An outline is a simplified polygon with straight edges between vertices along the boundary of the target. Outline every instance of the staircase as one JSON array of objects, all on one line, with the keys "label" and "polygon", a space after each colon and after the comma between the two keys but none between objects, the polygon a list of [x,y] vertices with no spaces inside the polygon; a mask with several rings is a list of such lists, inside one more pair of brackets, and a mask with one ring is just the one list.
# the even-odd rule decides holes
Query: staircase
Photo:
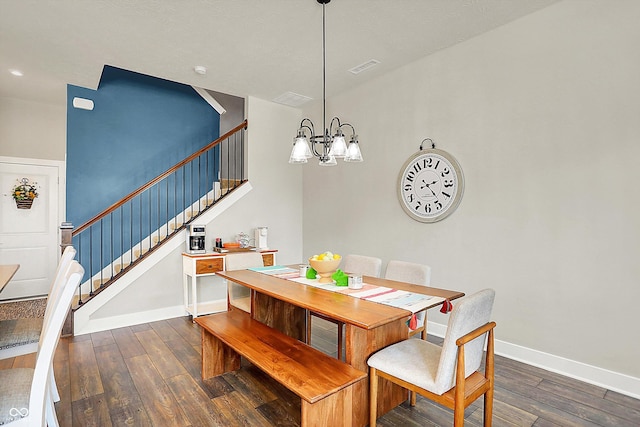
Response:
[{"label": "staircase", "polygon": [[247,181],[244,166],[244,147],[245,135],[248,124],[246,120],[235,128],[128,195],[73,231],[71,244],[77,249],[78,259],[85,269],[86,281],[79,285],[76,301],[72,307],[73,314],[98,295],[115,283],[170,240],[180,238],[184,243],[184,230],[186,225],[192,222],[229,196]]}]

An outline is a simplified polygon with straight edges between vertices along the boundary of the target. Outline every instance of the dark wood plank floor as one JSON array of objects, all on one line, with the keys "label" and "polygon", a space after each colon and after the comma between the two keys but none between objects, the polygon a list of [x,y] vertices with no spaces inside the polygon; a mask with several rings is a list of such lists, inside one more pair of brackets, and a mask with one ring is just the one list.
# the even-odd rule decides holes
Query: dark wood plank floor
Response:
[{"label": "dark wood plank floor", "polygon": [[[200,330],[188,318],[184,317],[60,340],[55,359],[55,369],[61,400],[56,406],[60,426],[155,426],[286,426],[299,424],[300,403],[298,398],[252,366],[244,364],[242,370],[205,381],[200,380]],[[640,401],[623,395],[501,357],[497,357],[494,414],[494,426],[613,426],[640,426]],[[380,426],[452,426],[452,413],[448,410],[419,397],[417,405],[412,408],[405,403],[379,419]],[[336,329],[334,324],[315,318],[313,326],[313,346],[328,353],[335,352]],[[482,409],[481,398],[466,411],[466,426],[482,426]],[[35,354],[0,361],[0,369],[21,366],[34,366]]]}]

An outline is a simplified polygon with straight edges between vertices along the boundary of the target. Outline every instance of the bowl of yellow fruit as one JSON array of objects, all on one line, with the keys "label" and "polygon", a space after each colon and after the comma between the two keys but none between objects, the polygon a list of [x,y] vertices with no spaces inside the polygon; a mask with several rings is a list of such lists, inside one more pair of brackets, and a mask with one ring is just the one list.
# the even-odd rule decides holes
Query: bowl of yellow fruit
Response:
[{"label": "bowl of yellow fruit", "polygon": [[309,264],[318,274],[320,276],[319,283],[332,283],[333,279],[331,278],[332,274],[336,272],[341,261],[341,256],[328,251],[319,255],[315,255],[309,258]]}]

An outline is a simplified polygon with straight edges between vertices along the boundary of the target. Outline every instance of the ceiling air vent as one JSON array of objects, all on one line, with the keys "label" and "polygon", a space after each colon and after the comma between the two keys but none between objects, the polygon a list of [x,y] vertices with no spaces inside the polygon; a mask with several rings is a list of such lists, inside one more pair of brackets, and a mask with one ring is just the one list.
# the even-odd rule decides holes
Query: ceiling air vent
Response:
[{"label": "ceiling air vent", "polygon": [[314,99],[306,96],[291,92],[287,92],[273,99],[274,102],[294,107],[298,107]]},{"label": "ceiling air vent", "polygon": [[365,62],[348,70],[350,72],[355,75],[356,75],[377,65],[380,64],[380,61],[373,59],[370,60]]}]

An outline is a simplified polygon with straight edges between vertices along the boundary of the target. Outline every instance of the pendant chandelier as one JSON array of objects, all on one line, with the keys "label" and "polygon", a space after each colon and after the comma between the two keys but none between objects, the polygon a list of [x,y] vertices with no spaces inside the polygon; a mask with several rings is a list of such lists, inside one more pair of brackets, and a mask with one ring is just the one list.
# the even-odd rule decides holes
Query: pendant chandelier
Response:
[{"label": "pendant chandelier", "polygon": [[[322,17],[323,73],[323,120],[324,134],[317,135],[312,121],[305,117],[301,122],[295,138],[289,162],[293,164],[305,163],[314,156],[318,157],[320,166],[332,166],[337,164],[336,159],[342,159],[346,162],[362,162],[363,160],[358,143],[358,137],[353,126],[348,123],[342,123],[338,117],[334,117],[331,121],[329,127],[326,127],[326,77],[325,6],[331,0],[317,0],[322,6]],[[342,128],[350,128],[351,134],[348,146]]]}]

